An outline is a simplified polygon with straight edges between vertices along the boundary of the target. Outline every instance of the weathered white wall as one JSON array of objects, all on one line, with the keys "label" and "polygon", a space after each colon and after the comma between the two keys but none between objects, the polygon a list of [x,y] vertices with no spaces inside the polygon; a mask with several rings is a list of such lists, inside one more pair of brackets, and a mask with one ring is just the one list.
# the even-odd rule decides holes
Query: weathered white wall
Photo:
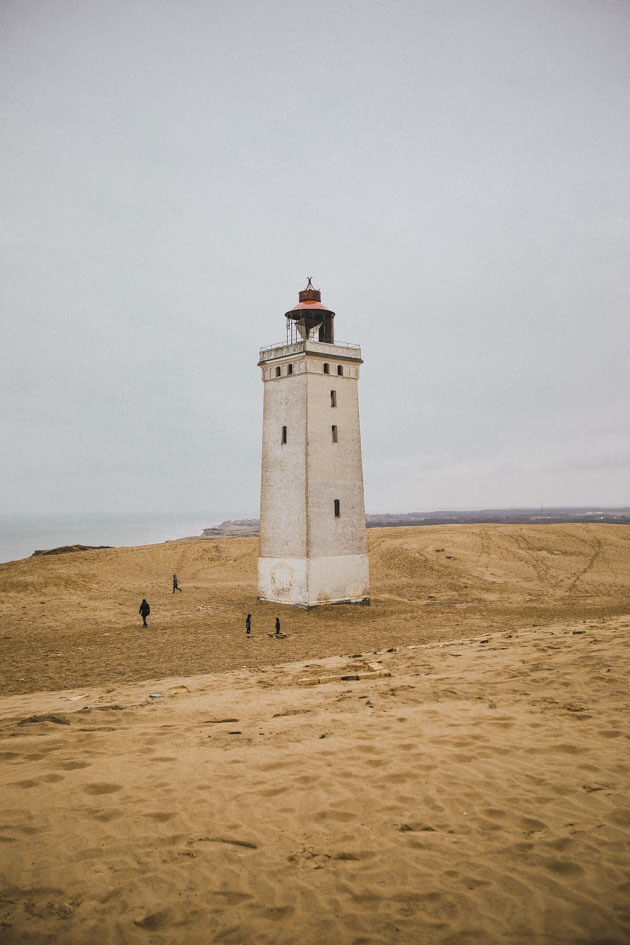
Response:
[{"label": "weathered white wall", "polygon": [[[306,556],[306,495],[305,491],[306,435],[306,374],[297,372],[290,376],[284,376],[276,378],[274,365],[272,378],[265,381],[264,391],[262,457],[261,468],[260,555],[273,557],[284,556],[297,558]],[[287,426],[287,444],[281,444],[282,425]]]},{"label": "weathered white wall", "polygon": [[[263,350],[260,363],[264,385],[259,578],[259,596],[265,599],[306,606],[345,600],[362,600],[369,597],[369,584],[358,401],[360,351],[342,346],[309,342]],[[340,517],[334,516],[334,499],[340,501]],[[287,426],[287,443],[282,444],[282,427]],[[331,390],[336,391],[336,407],[331,407]],[[337,443],[333,442],[332,425],[337,426]],[[343,376],[337,373],[338,364],[343,366]],[[323,372],[324,363],[329,364],[329,374]]]},{"label": "weathered white wall", "polygon": [[308,588],[307,561],[306,557],[296,558],[286,558],[265,557],[261,556],[258,561],[258,595],[260,599],[295,605],[308,606]]},{"label": "weathered white wall", "polygon": [[[320,370],[307,374],[308,418],[307,422],[308,536],[308,556],[365,554],[367,549],[366,540],[357,379],[333,374],[323,375],[320,364],[315,365]],[[334,515],[334,499],[339,499],[341,515],[337,519]],[[338,443],[332,443],[332,424],[337,425]],[[336,407],[331,407],[330,390],[336,391]],[[331,370],[337,366],[331,363]]]},{"label": "weathered white wall", "polygon": [[260,557],[258,564],[260,598],[276,602],[301,606],[312,606],[345,602],[356,602],[369,600],[369,567],[367,555],[344,555],[315,558],[305,558],[295,559]]},{"label": "weathered white wall", "polygon": [[346,555],[309,558],[307,570],[308,582],[308,604],[312,606],[320,604],[348,601],[369,601],[369,565],[367,553],[362,555]]}]

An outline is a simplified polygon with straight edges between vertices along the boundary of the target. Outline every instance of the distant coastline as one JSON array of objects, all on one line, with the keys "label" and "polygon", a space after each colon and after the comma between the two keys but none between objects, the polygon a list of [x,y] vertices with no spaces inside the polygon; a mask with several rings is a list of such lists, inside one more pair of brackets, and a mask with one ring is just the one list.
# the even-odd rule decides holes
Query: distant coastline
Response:
[{"label": "distant coastline", "polygon": [[[0,562],[47,554],[96,549],[100,547],[130,547],[170,541],[192,541],[259,535],[259,520],[254,518],[224,519],[218,524],[203,527],[203,520],[217,521],[219,517],[202,513],[194,517],[170,515],[162,522],[159,517],[122,516],[75,520],[64,516],[28,516],[0,518]],[[582,507],[484,509],[470,511],[448,510],[402,513],[378,513],[366,515],[366,527],[375,528],[454,524],[566,524],[573,523],[630,524],[630,506],[612,507],[588,506]]]},{"label": "distant coastline", "polygon": [[[590,523],[607,524],[630,524],[630,507],[603,508],[599,507],[560,507],[545,509],[535,509],[519,508],[466,511],[446,511],[366,514],[366,528],[414,526],[454,524],[535,524]],[[259,534],[259,519],[254,519],[225,520],[217,525],[204,529],[200,535],[188,536],[185,540],[254,536]]]},{"label": "distant coastline", "polygon": [[413,525],[472,524],[544,524],[577,523],[630,524],[630,507],[615,507],[609,508],[589,506],[587,507],[563,507],[538,509],[524,508],[492,509],[469,511],[437,511],[425,513],[380,514],[366,515],[366,527],[379,527]]}]

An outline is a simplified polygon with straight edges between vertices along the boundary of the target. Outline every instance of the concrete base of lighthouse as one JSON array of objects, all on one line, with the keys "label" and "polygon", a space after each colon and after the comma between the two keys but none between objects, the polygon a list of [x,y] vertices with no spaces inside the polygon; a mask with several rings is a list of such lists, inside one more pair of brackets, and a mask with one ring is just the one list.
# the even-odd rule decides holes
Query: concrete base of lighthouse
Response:
[{"label": "concrete base of lighthouse", "polygon": [[369,567],[367,555],[344,555],[303,559],[260,557],[258,561],[258,599],[307,608],[323,605],[346,603],[369,604]]}]

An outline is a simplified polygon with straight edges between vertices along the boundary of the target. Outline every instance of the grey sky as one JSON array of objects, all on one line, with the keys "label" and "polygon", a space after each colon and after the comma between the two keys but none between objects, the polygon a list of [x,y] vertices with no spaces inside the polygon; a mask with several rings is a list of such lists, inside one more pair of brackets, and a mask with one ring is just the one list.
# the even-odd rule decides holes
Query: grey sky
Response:
[{"label": "grey sky", "polygon": [[336,315],[336,338],[361,344],[365,361],[359,390],[368,512],[513,505],[628,504],[630,476],[628,360],[630,5],[626,0],[447,0],[384,3],[123,0],[5,0],[0,7],[0,68],[4,117],[2,271],[2,511],[118,512],[219,510],[231,515],[258,514],[262,386],[256,366],[258,347],[284,339],[284,316],[309,274]]}]

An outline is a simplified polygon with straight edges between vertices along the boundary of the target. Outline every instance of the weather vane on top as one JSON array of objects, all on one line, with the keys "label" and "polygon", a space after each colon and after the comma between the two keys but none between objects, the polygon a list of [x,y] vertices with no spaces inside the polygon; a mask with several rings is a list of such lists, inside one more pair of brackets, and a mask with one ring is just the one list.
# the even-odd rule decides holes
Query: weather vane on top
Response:
[{"label": "weather vane on top", "polygon": [[306,288],[305,290],[311,289],[315,289],[314,288],[312,284],[312,277],[308,276],[310,277],[307,277],[308,281],[307,282]]}]

